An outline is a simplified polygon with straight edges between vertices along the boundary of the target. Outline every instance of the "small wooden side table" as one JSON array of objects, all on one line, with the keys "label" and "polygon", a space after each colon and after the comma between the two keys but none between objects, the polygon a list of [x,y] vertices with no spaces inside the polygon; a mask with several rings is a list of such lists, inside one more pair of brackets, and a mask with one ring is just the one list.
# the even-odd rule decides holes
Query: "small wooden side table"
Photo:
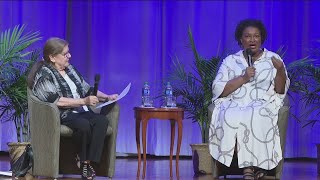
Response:
[{"label": "small wooden side table", "polygon": [[143,173],[142,177],[144,180],[146,173],[146,136],[147,124],[150,118],[151,119],[170,120],[171,124],[171,132],[170,155],[170,177],[172,177],[172,163],[173,149],[175,134],[175,121],[178,125],[178,136],[176,156],[176,176],[179,177],[179,156],[181,144],[182,136],[182,121],[184,118],[184,110],[181,108],[150,108],[138,107],[134,107],[135,116],[136,122],[136,140],[138,155],[138,164],[137,177],[140,177],[141,152],[140,147],[140,124],[142,120],[142,133],[143,155]]}]

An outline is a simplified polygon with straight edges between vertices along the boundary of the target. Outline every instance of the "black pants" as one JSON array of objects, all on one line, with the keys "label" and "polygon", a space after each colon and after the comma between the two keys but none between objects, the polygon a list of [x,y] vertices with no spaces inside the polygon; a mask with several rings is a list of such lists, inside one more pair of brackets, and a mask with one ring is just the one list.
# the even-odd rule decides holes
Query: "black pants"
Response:
[{"label": "black pants", "polygon": [[92,112],[88,111],[89,112],[75,113],[69,113],[68,116],[61,121],[62,124],[67,126],[73,130],[73,139],[79,150],[79,156],[81,161],[90,160],[98,163],[101,157],[104,145],[104,140],[106,135],[108,124],[108,120],[104,115],[96,114]]}]

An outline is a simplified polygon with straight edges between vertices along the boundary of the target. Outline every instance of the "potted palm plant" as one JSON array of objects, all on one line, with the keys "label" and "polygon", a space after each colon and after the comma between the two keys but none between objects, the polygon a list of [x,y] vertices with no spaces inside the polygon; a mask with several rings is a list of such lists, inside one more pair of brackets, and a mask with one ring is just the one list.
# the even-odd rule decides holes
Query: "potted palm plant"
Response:
[{"label": "potted palm plant", "polygon": [[[290,64],[288,69],[288,73],[292,76],[291,82],[294,82],[294,85],[289,89],[294,92],[298,92],[301,96],[299,102],[303,104],[304,109],[303,113],[299,116],[292,116],[300,122],[303,128],[309,127],[313,128],[319,121],[320,109],[320,68],[319,64],[316,64],[318,58],[312,59],[305,58],[305,59]],[[317,169],[319,175],[320,173],[320,144],[317,142]],[[320,52],[319,46],[317,51],[314,52]],[[312,52],[311,52],[313,54],[317,54]]]},{"label": "potted palm plant", "polygon": [[[293,103],[297,102],[301,105],[304,106],[305,110],[302,114],[298,116],[292,112],[290,113],[291,117],[292,117],[302,124],[302,127],[314,126],[318,119],[309,119],[310,115],[319,115],[320,113],[320,68],[319,64],[316,64],[317,60],[316,58],[312,58],[308,56],[301,59],[296,60],[288,64],[287,67],[288,76],[290,80],[290,85],[288,93],[289,97],[293,100]],[[282,45],[277,52],[283,58],[286,50]],[[300,95],[299,101],[296,101],[295,93]],[[310,52],[311,55],[316,53],[320,50],[318,49],[314,52]]]},{"label": "potted palm plant", "polygon": [[[309,54],[311,55],[306,57],[292,62],[287,65],[287,70],[289,78],[291,81],[288,94],[291,98],[293,103],[298,102],[301,108],[304,108],[302,115],[297,116],[294,112],[290,112],[290,115],[301,124],[302,128],[310,127],[312,128],[319,122],[320,108],[320,67],[318,63],[317,65],[317,60],[319,60],[320,54],[320,44],[314,48],[311,48]],[[320,173],[320,143],[316,144],[317,148],[317,169],[319,175]],[[279,52],[283,53],[277,53],[283,56],[286,51],[280,48]],[[299,100],[296,100],[296,96],[292,96],[296,93],[300,95]],[[317,42],[320,43],[320,41]]]},{"label": "potted palm plant", "polygon": [[289,69],[290,74],[297,76],[292,77],[291,81],[294,81],[295,85],[294,85],[289,89],[294,92],[298,92],[302,95],[300,100],[305,107],[305,111],[298,117],[295,118],[302,123],[302,127],[313,126],[319,121],[319,119],[309,118],[314,114],[317,118],[320,113],[320,67],[313,65],[314,60],[310,59],[306,59],[306,60],[296,67]]},{"label": "potted palm plant", "polygon": [[194,170],[195,174],[207,173],[211,173],[211,156],[209,152],[208,143],[208,132],[210,121],[208,117],[208,108],[211,103],[212,97],[212,83],[216,75],[221,59],[219,56],[213,57],[207,59],[202,57],[198,54],[190,27],[189,26],[188,34],[192,51],[193,51],[194,58],[192,66],[192,71],[187,71],[184,65],[179,61],[178,57],[173,58],[173,69],[169,72],[168,81],[172,82],[173,90],[173,94],[181,101],[177,102],[178,107],[183,107],[186,113],[186,118],[191,119],[198,124],[201,132],[202,144],[191,144],[193,154],[193,158]]},{"label": "potted palm plant", "polygon": [[[0,99],[1,103],[0,108],[0,118],[2,122],[7,121],[13,121],[15,124],[18,143],[8,143],[11,162],[19,157],[27,144],[29,144],[30,139],[28,114],[27,105],[27,83],[26,79],[28,70],[31,66],[39,57],[39,51],[28,49],[35,42],[41,39],[38,31],[25,33],[25,25],[18,25],[13,28],[1,32],[0,39]],[[20,152],[15,152],[15,148],[18,151],[23,150]]]}]

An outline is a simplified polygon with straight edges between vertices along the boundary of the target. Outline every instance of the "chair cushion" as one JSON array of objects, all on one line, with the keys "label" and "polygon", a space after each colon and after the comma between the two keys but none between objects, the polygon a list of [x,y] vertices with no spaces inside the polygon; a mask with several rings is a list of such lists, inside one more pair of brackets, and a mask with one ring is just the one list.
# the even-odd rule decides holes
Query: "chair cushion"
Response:
[{"label": "chair cushion", "polygon": [[[61,125],[60,128],[60,135],[64,137],[71,137],[73,133],[73,130],[70,128],[64,125]],[[111,126],[108,126],[106,134],[106,136],[110,136],[112,134],[113,130]]]}]

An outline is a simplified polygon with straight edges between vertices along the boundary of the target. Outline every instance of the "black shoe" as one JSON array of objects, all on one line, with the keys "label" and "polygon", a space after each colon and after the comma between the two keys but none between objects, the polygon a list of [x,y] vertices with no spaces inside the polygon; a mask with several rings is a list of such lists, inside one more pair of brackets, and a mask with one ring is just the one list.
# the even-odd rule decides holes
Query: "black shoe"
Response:
[{"label": "black shoe", "polygon": [[246,180],[254,180],[255,178],[254,168],[252,167],[246,167],[245,169],[244,167],[243,174],[243,179]]},{"label": "black shoe", "polygon": [[94,177],[96,176],[96,173],[94,169],[91,165],[92,164],[89,164],[89,168],[91,172],[93,178]]},{"label": "black shoe", "polygon": [[267,174],[267,172],[261,169],[260,169],[256,171],[255,174],[255,179],[263,179]]},{"label": "black shoe", "polygon": [[81,164],[81,168],[82,174],[81,173],[82,180],[93,180],[95,176],[95,172],[94,172],[93,168],[89,168],[92,166],[90,164],[86,162],[82,162]]}]

